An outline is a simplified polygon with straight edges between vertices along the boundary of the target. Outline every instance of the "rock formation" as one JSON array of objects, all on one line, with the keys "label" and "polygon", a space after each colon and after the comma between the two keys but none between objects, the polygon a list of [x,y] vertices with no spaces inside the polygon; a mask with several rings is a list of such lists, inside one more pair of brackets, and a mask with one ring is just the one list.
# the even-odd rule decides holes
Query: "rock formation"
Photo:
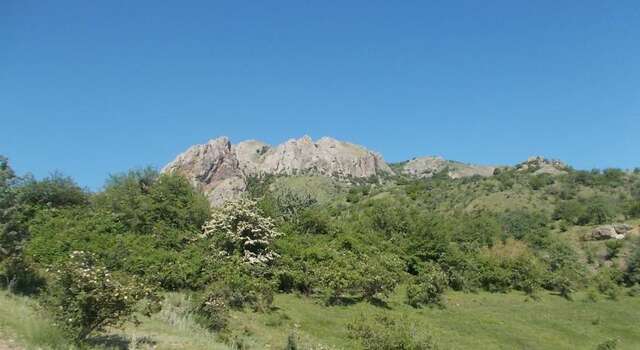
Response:
[{"label": "rock formation", "polygon": [[476,175],[485,177],[493,175],[495,167],[491,166],[486,166],[467,164],[443,159],[442,157],[436,156],[430,156],[424,157],[415,158],[407,162],[402,168],[402,173],[422,178],[426,178],[431,177],[435,174],[445,170],[450,178],[458,178],[474,176]]},{"label": "rock formation", "polygon": [[631,226],[627,224],[614,224],[612,225],[605,225],[594,228],[591,233],[591,238],[596,240],[618,239],[616,240],[624,239],[627,233],[632,230]]},{"label": "rock formation", "polygon": [[188,178],[194,186],[203,191],[208,197],[212,205],[219,205],[226,200],[237,197],[246,190],[246,179],[250,176],[259,176],[264,174],[287,175],[304,174],[330,176],[342,179],[361,178],[392,174],[393,172],[380,155],[355,144],[340,141],[326,137],[314,142],[308,135],[298,139],[291,139],[276,147],[272,147],[265,143],[254,140],[241,142],[233,146],[226,136],[212,140],[205,144],[193,146],[179,156],[164,168],[162,172],[176,172]]},{"label": "rock formation", "polygon": [[[327,137],[314,141],[308,135],[298,139],[291,139],[277,146],[273,147],[263,142],[255,140],[244,141],[234,145],[225,137],[214,139],[205,144],[192,146],[164,168],[162,172],[176,172],[188,178],[194,186],[205,193],[212,205],[217,206],[229,199],[236,198],[246,191],[248,177],[270,174],[275,175],[314,175],[327,176],[343,180],[369,178],[384,175],[393,175],[394,171],[387,165],[380,154],[371,151],[361,146]],[[491,177],[497,168],[493,166],[476,165],[447,160],[441,157],[430,156],[411,159],[397,168],[400,173],[421,178],[428,178],[445,170],[447,176],[454,179],[474,176]],[[532,157],[514,167],[501,167],[500,169],[514,169],[518,171],[535,174],[564,174],[570,169],[564,162],[539,157]]]},{"label": "rock formation", "polygon": [[529,158],[525,161],[517,165],[516,166],[516,170],[521,171],[531,172],[535,175],[542,174],[546,174],[557,175],[566,173],[570,166],[559,160],[553,159],[549,159],[539,156]]}]

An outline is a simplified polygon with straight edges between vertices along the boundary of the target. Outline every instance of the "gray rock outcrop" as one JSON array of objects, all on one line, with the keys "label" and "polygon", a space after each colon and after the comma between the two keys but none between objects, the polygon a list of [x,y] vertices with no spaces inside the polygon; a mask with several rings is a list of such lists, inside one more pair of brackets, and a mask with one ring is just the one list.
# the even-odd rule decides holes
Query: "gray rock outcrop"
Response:
[{"label": "gray rock outcrop", "polygon": [[631,227],[628,225],[622,224],[624,225],[615,224],[617,225],[605,225],[594,228],[591,233],[591,238],[595,240],[621,239],[624,239],[627,232],[631,230]]}]

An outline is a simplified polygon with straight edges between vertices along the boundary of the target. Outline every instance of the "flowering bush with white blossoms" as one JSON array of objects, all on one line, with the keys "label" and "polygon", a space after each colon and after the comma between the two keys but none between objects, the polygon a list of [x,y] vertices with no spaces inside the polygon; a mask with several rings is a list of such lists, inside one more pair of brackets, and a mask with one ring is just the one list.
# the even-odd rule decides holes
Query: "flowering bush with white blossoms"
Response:
[{"label": "flowering bush with white blossoms", "polygon": [[[124,279],[117,278],[105,268],[97,264],[95,258],[92,254],[81,251],[74,251],[66,262],[54,270],[54,278],[43,303],[51,312],[58,326],[77,342],[81,342],[94,332],[98,332],[108,327],[118,327],[129,321],[138,323],[134,313],[139,312],[146,316],[159,310],[159,298],[153,289],[132,278]],[[145,305],[139,309],[139,301],[146,299]]]},{"label": "flowering bush with white blossoms", "polygon": [[276,230],[273,220],[264,216],[253,200],[243,198],[235,201],[228,201],[220,208],[213,210],[210,220],[205,224],[203,236],[212,239],[217,249],[226,254],[239,253],[245,262],[252,264],[267,264],[279,256],[271,248],[273,241],[282,234]]}]

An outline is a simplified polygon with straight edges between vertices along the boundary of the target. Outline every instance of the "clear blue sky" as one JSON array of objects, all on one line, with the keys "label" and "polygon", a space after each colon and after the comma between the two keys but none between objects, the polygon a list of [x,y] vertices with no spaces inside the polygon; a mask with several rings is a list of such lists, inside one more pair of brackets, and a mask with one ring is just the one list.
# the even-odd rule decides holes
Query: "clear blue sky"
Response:
[{"label": "clear blue sky", "polygon": [[161,166],[189,146],[223,134],[236,141],[254,137],[274,144],[306,133],[315,138],[327,135],[361,144],[382,153],[388,161],[399,161],[415,156],[437,154],[460,161],[508,165],[535,154],[563,159],[578,168],[640,166],[640,1],[371,1],[94,1],[52,1],[0,0],[0,154],[8,155],[19,173],[30,171],[40,178],[57,169],[75,178],[81,184],[97,190],[108,174],[146,165]]}]

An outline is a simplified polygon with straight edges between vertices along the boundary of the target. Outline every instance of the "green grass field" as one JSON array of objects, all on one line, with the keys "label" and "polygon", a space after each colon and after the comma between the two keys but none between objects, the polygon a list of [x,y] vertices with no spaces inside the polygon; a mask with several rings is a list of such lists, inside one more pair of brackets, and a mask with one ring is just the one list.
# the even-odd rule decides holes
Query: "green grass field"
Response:
[{"label": "green grass field", "polygon": [[[419,332],[431,334],[442,349],[595,349],[598,344],[613,337],[618,340],[617,349],[640,349],[640,297],[623,296],[615,301],[602,298],[596,302],[589,302],[584,294],[577,293],[573,302],[548,293],[540,294],[540,300],[534,301],[519,293],[499,294],[481,293],[475,294],[451,292],[447,294],[447,306],[443,309],[436,308],[414,309],[403,303],[402,291],[400,288],[385,306],[374,306],[364,302],[346,306],[326,307],[312,299],[291,295],[277,295],[274,304],[275,309],[272,313],[233,312],[229,339],[238,338],[251,349],[282,349],[289,334],[295,330],[303,349],[358,349],[358,344],[349,338],[346,325],[360,314],[369,315],[386,311],[399,319],[403,317]],[[170,294],[165,302],[164,310],[138,327],[129,326],[124,330],[114,330],[110,336],[96,339],[96,348],[121,348],[127,345],[132,349],[226,349],[234,347],[222,344],[221,338],[207,332],[194,323],[186,312],[188,300],[181,294]],[[14,339],[29,349],[69,349],[68,345],[47,320],[35,311],[33,302],[25,298],[15,297],[2,293],[0,297],[0,332],[5,339]]]}]

